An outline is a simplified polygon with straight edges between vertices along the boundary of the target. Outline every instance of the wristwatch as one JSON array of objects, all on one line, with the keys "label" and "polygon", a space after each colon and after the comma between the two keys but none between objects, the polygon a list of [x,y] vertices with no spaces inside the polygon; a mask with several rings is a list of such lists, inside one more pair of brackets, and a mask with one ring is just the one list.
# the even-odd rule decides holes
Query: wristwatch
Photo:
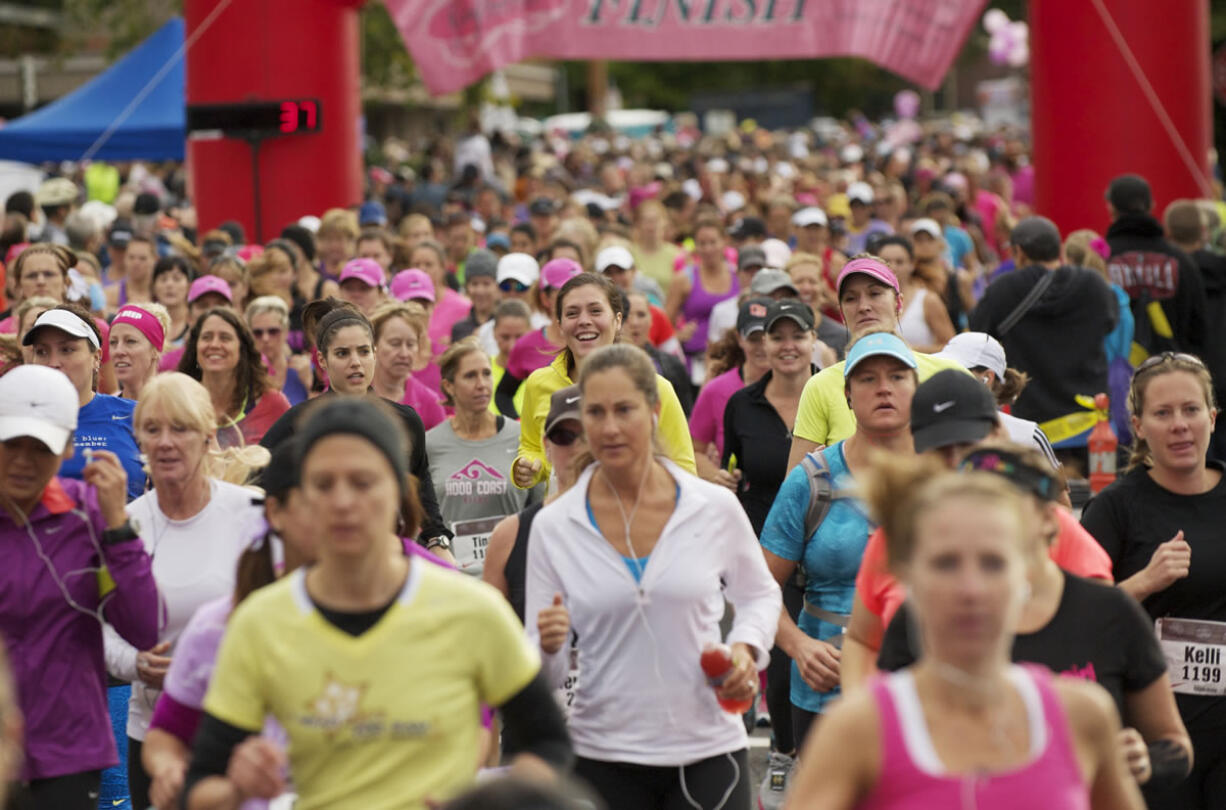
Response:
[{"label": "wristwatch", "polygon": [[113,545],[140,538],[138,532],[130,520],[122,525],[116,528],[104,530],[102,534],[102,543],[106,545]]},{"label": "wristwatch", "polygon": [[436,549],[441,549],[450,553],[452,549],[451,539],[443,535],[440,535],[426,540],[424,546],[429,551],[433,551]]}]

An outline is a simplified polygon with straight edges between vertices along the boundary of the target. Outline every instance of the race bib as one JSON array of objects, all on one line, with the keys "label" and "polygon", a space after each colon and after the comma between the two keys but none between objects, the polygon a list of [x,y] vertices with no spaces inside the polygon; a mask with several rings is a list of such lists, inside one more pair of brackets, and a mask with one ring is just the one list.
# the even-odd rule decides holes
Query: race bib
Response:
[{"label": "race bib", "polygon": [[495,526],[502,520],[503,515],[485,518],[454,522],[453,529],[452,552],[460,570],[473,575],[481,575],[490,537]]},{"label": "race bib", "polygon": [[567,676],[561,687],[555,689],[555,696],[565,719],[569,722],[575,697],[579,684],[579,651],[577,645],[577,640],[572,632]]},{"label": "race bib", "polygon": [[1179,694],[1226,697],[1226,680],[1223,676],[1224,660],[1226,653],[1226,623],[1213,621],[1172,618],[1158,618],[1156,622],[1156,633],[1168,665],[1168,671],[1173,691]]}]

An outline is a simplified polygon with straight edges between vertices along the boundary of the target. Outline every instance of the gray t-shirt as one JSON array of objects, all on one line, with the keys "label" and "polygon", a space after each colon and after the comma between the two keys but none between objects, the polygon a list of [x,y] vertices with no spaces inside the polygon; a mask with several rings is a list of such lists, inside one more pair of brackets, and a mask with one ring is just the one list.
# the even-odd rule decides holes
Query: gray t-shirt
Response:
[{"label": "gray t-shirt", "polygon": [[511,476],[511,466],[519,448],[520,424],[507,418],[493,437],[480,440],[465,440],[456,435],[449,418],[426,432],[426,446],[431,474],[443,520],[455,535],[452,542],[453,553],[462,572],[481,577],[488,539],[495,525],[505,516],[515,514],[539,497],[536,490],[522,490],[514,486]]}]

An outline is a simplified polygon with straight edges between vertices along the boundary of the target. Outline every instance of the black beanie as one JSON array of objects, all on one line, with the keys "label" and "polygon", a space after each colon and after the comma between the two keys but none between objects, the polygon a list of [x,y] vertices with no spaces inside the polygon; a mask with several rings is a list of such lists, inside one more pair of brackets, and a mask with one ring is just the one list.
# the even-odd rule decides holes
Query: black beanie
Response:
[{"label": "black beanie", "polygon": [[368,441],[385,456],[395,472],[398,489],[403,493],[407,478],[407,444],[403,430],[385,410],[374,403],[363,398],[327,397],[309,417],[297,436],[299,447],[299,461],[297,465],[300,472],[306,457],[315,443],[330,436],[341,434],[358,436]]}]

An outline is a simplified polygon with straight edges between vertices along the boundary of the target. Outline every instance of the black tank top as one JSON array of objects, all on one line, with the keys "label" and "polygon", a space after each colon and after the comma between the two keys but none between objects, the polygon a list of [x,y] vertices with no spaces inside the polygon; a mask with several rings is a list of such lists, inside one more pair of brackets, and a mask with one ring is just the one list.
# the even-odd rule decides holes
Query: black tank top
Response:
[{"label": "black tank top", "polygon": [[504,574],[507,584],[508,600],[522,623],[525,613],[526,579],[526,564],[530,531],[534,518],[544,504],[540,501],[527,507],[519,513],[519,523],[515,541],[504,567]]}]

